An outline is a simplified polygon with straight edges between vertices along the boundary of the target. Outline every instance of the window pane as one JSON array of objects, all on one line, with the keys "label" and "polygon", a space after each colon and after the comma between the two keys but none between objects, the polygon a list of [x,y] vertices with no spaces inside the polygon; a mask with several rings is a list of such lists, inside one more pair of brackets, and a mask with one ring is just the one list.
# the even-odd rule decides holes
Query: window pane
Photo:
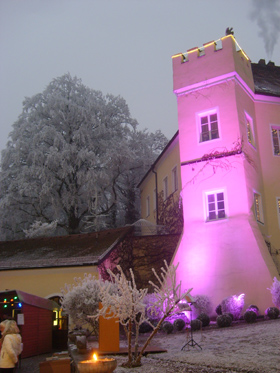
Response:
[{"label": "window pane", "polygon": [[280,145],[279,147],[280,130],[274,129],[272,129],[272,135],[274,150],[274,155],[280,155]]},{"label": "window pane", "polygon": [[206,124],[208,124],[208,118],[206,115],[205,117],[201,117],[201,125]]},{"label": "window pane", "polygon": [[213,220],[216,219],[216,213],[214,212],[209,212],[209,220]]},{"label": "window pane", "polygon": [[220,210],[219,212],[218,210],[218,218],[225,218],[225,211],[224,210]]},{"label": "window pane", "polygon": [[216,113],[211,115],[210,116],[210,121],[212,122],[216,121],[217,123],[217,114]]},{"label": "window pane", "polygon": [[209,203],[208,205],[209,211],[215,211],[215,203]]},{"label": "window pane", "polygon": [[222,201],[218,202],[218,210],[224,209],[224,203],[225,202]]},{"label": "window pane", "polygon": [[213,193],[212,195],[208,195],[208,202],[215,202],[215,197]]},{"label": "window pane", "polygon": [[224,193],[217,193],[217,201],[223,201],[224,199]]}]

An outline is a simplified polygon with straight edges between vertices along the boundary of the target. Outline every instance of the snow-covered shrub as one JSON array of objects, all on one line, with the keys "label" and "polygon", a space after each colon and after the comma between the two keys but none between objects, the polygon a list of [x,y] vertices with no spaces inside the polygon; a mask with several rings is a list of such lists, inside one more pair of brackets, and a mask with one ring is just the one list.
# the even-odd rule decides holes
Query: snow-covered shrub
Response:
[{"label": "snow-covered shrub", "polygon": [[61,301],[61,305],[65,313],[68,314],[71,319],[70,321],[75,325],[79,327],[90,326],[95,334],[99,333],[98,332],[98,320],[90,318],[87,316],[97,313],[99,307],[100,297],[100,285],[99,281],[95,277],[90,274],[85,274],[83,278],[74,278],[74,284],[70,285],[66,284],[64,289],[61,289],[62,294]]},{"label": "snow-covered shrub", "polygon": [[206,313],[202,313],[196,318],[202,322],[202,327],[205,327],[209,325],[210,323],[210,318]]},{"label": "snow-covered shrub", "polygon": [[255,312],[251,310],[247,310],[244,314],[244,319],[247,323],[251,323],[255,322],[257,318],[257,314]]},{"label": "snow-covered shrub", "polygon": [[232,320],[230,316],[226,314],[222,314],[224,315],[219,315],[216,320],[218,327],[222,328],[223,327],[228,327],[232,324]]},{"label": "snow-covered shrub", "polygon": [[190,324],[191,330],[194,331],[200,330],[202,326],[202,324],[201,320],[197,319],[195,319],[191,321]]},{"label": "snow-covered shrub", "polygon": [[272,300],[275,306],[279,308],[280,308],[280,280],[279,282],[275,276],[273,282],[272,286],[269,289],[272,295]]},{"label": "snow-covered shrub", "polygon": [[184,320],[180,318],[179,318],[175,320],[173,324],[173,326],[176,331],[180,331],[184,329],[185,325],[186,324]]},{"label": "snow-covered shrub", "polygon": [[194,317],[196,317],[202,313],[204,313],[208,315],[211,315],[213,308],[212,302],[211,301],[209,297],[205,295],[195,295],[194,298],[195,300],[193,304],[192,303],[192,308]]},{"label": "snow-covered shrub", "polygon": [[168,321],[165,321],[162,325],[162,329],[165,333],[170,334],[172,333],[174,328],[172,323]]},{"label": "snow-covered shrub", "polygon": [[240,294],[239,296],[236,295],[230,296],[222,300],[221,305],[222,314],[227,313],[232,313],[234,318],[234,320],[238,320],[240,317],[242,310],[244,306],[244,294]]},{"label": "snow-covered shrub", "polygon": [[276,307],[270,307],[266,309],[265,314],[265,315],[269,317],[269,319],[277,319],[279,315],[279,309]]},{"label": "snow-covered shrub", "polygon": [[246,313],[248,311],[252,311],[256,313],[257,316],[259,316],[259,308],[255,305],[251,305],[246,309]]}]

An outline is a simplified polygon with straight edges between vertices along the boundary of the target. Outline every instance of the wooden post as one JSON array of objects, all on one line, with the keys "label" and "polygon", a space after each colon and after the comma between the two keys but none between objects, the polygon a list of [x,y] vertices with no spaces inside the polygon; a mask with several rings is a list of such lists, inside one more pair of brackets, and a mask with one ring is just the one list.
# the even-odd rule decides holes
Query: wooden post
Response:
[{"label": "wooden post", "polygon": [[[119,347],[119,324],[118,319],[114,318],[108,319],[103,318],[105,317],[99,317],[99,351],[110,352],[119,352],[120,348]],[[102,308],[102,304],[100,303],[98,308]]]}]

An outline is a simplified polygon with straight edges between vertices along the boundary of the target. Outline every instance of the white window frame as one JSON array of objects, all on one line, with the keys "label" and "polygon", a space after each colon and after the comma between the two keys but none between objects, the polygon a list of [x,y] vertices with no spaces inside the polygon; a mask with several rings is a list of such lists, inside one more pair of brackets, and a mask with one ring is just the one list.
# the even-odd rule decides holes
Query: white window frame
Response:
[{"label": "white window frame", "polygon": [[[227,216],[227,211],[226,194],[225,189],[217,189],[219,190],[215,190],[204,192],[205,210],[205,214],[206,222],[220,221],[221,220],[227,219],[228,215]],[[209,196],[214,196],[214,200],[213,201],[209,201]],[[215,218],[211,217],[210,219],[211,212],[213,216],[213,211],[215,214]],[[223,199],[219,200],[221,192],[223,195]],[[221,204],[222,202],[223,206],[222,208]],[[218,216],[220,213],[220,217]]]},{"label": "white window frame", "polygon": [[255,217],[257,222],[263,224],[264,224],[264,215],[263,208],[262,197],[260,193],[258,191],[254,190],[253,196],[254,204]]},{"label": "white window frame", "polygon": [[279,227],[280,229],[280,197],[276,197],[276,204],[278,219]]},{"label": "white window frame", "polygon": [[173,166],[172,173],[172,193],[176,192],[178,189],[178,169],[177,164],[174,168]]},{"label": "white window frame", "polygon": [[164,202],[168,197],[168,176],[166,176],[163,180],[163,196]]},{"label": "white window frame", "polygon": [[[220,124],[218,109],[214,108],[209,110],[201,112],[196,115],[197,119],[198,137],[198,141],[200,144],[207,143],[210,141],[213,141],[221,139],[220,127],[219,122]],[[217,128],[216,129],[212,129],[212,124],[213,126],[215,122],[217,124]],[[208,131],[205,131],[206,125],[207,124],[208,127]],[[214,122],[213,117],[215,115],[216,115],[216,119]],[[204,119],[207,118],[207,122],[203,123],[201,122],[206,120]],[[208,140],[207,137],[207,133],[208,135]],[[217,135],[216,137],[216,133],[217,131]]]},{"label": "white window frame", "polygon": [[146,201],[146,217],[149,217],[150,215],[150,196],[147,196]]},{"label": "white window frame", "polygon": [[[280,126],[275,125],[271,125],[271,129],[270,130],[271,134],[271,138],[272,144],[273,155],[279,157],[280,155]],[[275,138],[274,136],[274,131],[277,131],[276,134]],[[278,144],[275,144],[275,140],[277,139]],[[276,152],[276,150],[278,147],[278,152]]]},{"label": "white window frame", "polygon": [[256,148],[255,136],[254,129],[254,125],[252,117],[246,112],[245,113],[245,120],[246,128],[247,140],[250,145],[254,148]]}]

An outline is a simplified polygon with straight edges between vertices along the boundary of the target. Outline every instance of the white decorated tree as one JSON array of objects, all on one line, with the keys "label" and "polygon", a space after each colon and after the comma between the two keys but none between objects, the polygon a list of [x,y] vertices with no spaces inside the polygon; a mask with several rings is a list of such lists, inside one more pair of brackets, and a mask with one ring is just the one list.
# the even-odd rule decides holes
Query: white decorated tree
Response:
[{"label": "white decorated tree", "polygon": [[83,278],[74,278],[74,284],[65,284],[65,288],[61,289],[62,294],[61,301],[61,306],[63,310],[70,318],[71,323],[75,327],[92,327],[91,333],[98,334],[98,320],[90,318],[88,318],[88,315],[98,312],[98,310],[100,299],[100,280],[96,279],[93,275],[89,274],[85,274]]},{"label": "white decorated tree", "polygon": [[137,131],[137,121],[131,117],[128,107],[124,99],[118,96],[106,95],[85,86],[78,78],[66,74],[53,80],[43,92],[24,100],[22,113],[13,125],[6,148],[2,153],[0,172],[0,211],[1,215],[0,232],[1,240],[20,238],[24,237],[24,231],[29,231],[37,220],[48,225],[57,220],[56,234],[73,234],[87,231],[93,231],[134,222],[137,216],[137,198],[136,185],[155,159],[166,143],[166,139],[159,130],[155,135],[142,131]]},{"label": "white decorated tree", "polygon": [[270,290],[272,296],[272,300],[275,306],[279,308],[280,308],[280,281],[275,277],[274,277],[272,286],[267,290]]}]

